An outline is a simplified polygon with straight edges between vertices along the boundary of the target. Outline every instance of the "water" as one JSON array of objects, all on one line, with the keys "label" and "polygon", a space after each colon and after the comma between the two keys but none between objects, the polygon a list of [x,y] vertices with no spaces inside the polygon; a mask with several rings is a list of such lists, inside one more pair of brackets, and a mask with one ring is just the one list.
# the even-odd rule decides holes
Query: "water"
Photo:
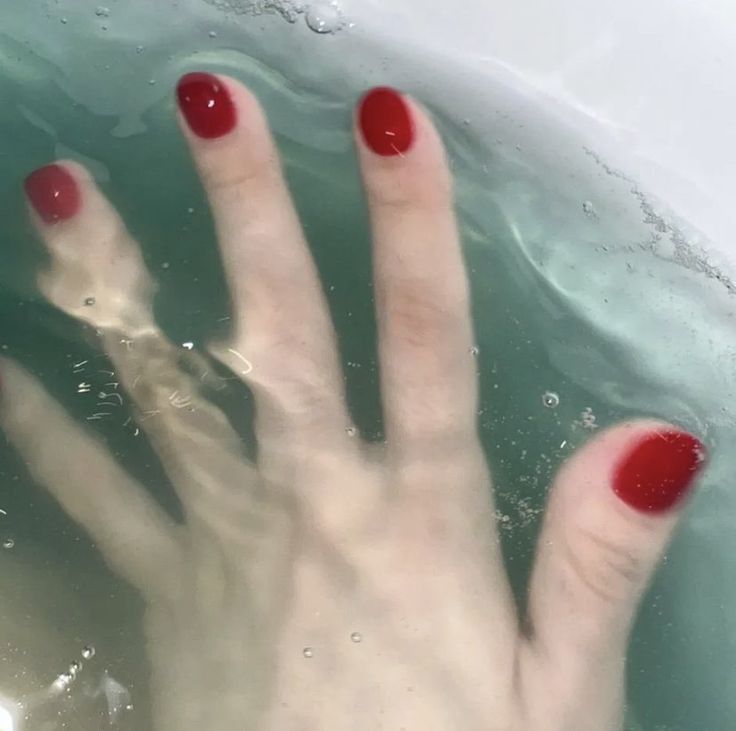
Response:
[{"label": "water", "polygon": [[[559,155],[521,126],[528,108],[499,91],[489,110],[464,108],[461,82],[452,72],[438,95],[422,80],[421,65],[385,53],[372,56],[394,70],[393,81],[415,91],[438,116],[456,174],[464,244],[471,276],[481,392],[480,429],[496,480],[498,518],[512,581],[522,599],[549,478],[561,461],[596,429],[641,413],[661,416],[703,433],[715,459],[706,481],[644,604],[629,656],[630,728],[639,731],[731,728],[736,718],[736,701],[722,689],[736,687],[734,544],[732,527],[736,499],[728,481],[736,471],[733,388],[736,358],[733,288],[727,273],[700,254],[690,235],[593,151],[557,130]],[[357,432],[372,440],[381,439],[367,220],[349,134],[351,106],[366,85],[385,80],[385,66],[360,75],[344,68],[351,54],[323,56],[319,41],[340,43],[345,32],[326,39],[274,16],[221,11],[206,3],[183,3],[174,17],[191,25],[173,30],[165,12],[150,19],[142,3],[110,7],[108,32],[101,32],[95,3],[79,3],[42,17],[37,10],[0,9],[0,99],[0,208],[3,224],[0,254],[0,354],[20,360],[79,421],[87,424],[163,506],[176,515],[179,507],[154,451],[132,419],[129,404],[112,404],[108,375],[93,337],[40,299],[33,278],[45,260],[25,218],[19,183],[27,171],[61,155],[84,161],[142,241],[147,264],[158,280],[157,316],[171,338],[187,352],[227,330],[229,313],[206,205],[174,121],[170,90],[181,71],[204,66],[230,72],[245,80],[262,98],[277,132],[293,191],[323,278],[336,324]],[[149,686],[140,597],[105,564],[93,542],[30,477],[20,457],[2,440],[0,448],[0,536],[13,547],[0,553],[0,577],[13,591],[0,595],[0,696],[14,699],[40,693],[30,730],[93,726],[101,719],[115,729],[149,729]],[[70,676],[71,692],[56,696],[46,691],[56,679]],[[296,645],[295,656],[318,658],[315,646]],[[244,397],[234,385],[221,394],[224,404]],[[241,414],[239,425],[247,438],[249,420]],[[71,661],[85,665],[72,676]]]}]

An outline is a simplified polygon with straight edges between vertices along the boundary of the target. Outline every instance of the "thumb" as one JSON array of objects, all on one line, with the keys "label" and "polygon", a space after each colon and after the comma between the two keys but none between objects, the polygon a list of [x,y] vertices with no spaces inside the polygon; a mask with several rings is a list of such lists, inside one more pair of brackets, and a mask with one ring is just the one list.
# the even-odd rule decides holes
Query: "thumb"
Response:
[{"label": "thumb", "polygon": [[528,613],[531,645],[560,667],[576,668],[584,675],[602,664],[615,666],[620,674],[630,629],[638,604],[667,545],[705,459],[705,449],[697,438],[664,422],[638,421],[623,424],[599,434],[565,464],[553,484],[530,586]]}]

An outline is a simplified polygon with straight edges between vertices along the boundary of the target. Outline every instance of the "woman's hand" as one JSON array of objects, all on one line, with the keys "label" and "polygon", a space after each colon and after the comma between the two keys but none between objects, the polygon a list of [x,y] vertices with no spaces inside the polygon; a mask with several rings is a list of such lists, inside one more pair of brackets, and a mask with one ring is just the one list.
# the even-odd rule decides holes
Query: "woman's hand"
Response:
[{"label": "woman's hand", "polygon": [[640,598],[677,521],[686,494],[705,456],[699,441],[674,427],[650,420],[627,423],[601,433],[566,462],[552,485],[525,616],[519,617],[505,574],[495,523],[491,479],[478,438],[476,367],[468,288],[453,210],[452,186],[440,139],[426,113],[410,99],[386,88],[365,95],[356,115],[356,142],[371,213],[385,445],[369,445],[356,436],[346,402],[334,331],[318,276],[281,172],[278,155],[258,102],[231,78],[191,73],[178,86],[182,127],[211,204],[232,299],[233,340],[210,351],[252,390],[256,406],[257,463],[246,460],[240,437],[208,398],[207,354],[185,353],[162,334],[151,311],[154,283],[122,221],[83,168],[67,161],[33,172],[25,186],[52,264],[39,280],[44,295],[63,311],[95,327],[115,372],[181,499],[186,521],[176,525],[114,459],[95,436],[75,423],[18,364],[3,360],[0,423],[39,481],[92,537],[111,567],[138,588],[147,602],[146,628],[152,669],[154,726],[161,731],[257,729],[284,731],[621,731],[624,705],[624,666],[630,627]]}]

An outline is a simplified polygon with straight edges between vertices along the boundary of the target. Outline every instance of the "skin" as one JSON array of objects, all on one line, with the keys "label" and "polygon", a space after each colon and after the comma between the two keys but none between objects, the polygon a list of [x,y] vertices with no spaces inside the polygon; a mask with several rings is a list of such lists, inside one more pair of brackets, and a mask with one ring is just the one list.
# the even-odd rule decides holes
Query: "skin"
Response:
[{"label": "skin", "polygon": [[[204,364],[181,368],[181,347],[170,343],[153,319],[153,280],[123,222],[80,165],[61,162],[81,186],[82,208],[71,220],[48,224],[31,214],[50,255],[50,267],[38,278],[41,291],[56,307],[97,329],[120,383],[142,417],[138,421],[157,451],[184,507],[185,522],[176,524],[121,467],[94,434],[71,419],[28,372],[10,359],[0,363],[3,385],[0,424],[36,479],[91,536],[111,567],[140,591],[147,604],[145,624],[152,675],[153,719],[157,731],[231,730],[298,731],[350,729],[354,731],[621,731],[624,705],[624,667],[629,633],[637,606],[682,511],[655,516],[636,513],[609,489],[615,466],[640,439],[663,424],[642,419],[602,431],[566,462],[552,484],[525,616],[520,618],[506,578],[494,517],[492,480],[476,431],[477,391],[468,287],[453,209],[452,186],[441,141],[426,113],[409,99],[417,136],[408,153],[387,159],[371,153],[356,130],[356,144],[371,213],[385,445],[371,446],[349,433],[352,424],[326,301],[285,183],[264,115],[252,94],[235,80],[223,78],[238,108],[238,127],[220,140],[201,140],[181,125],[210,201],[232,299],[233,339],[209,351],[249,386],[256,402],[257,464],[244,457],[240,438],[205,394]],[[175,408],[169,398],[174,389],[191,399],[191,408]],[[95,307],[82,304],[90,291],[96,293]]]}]

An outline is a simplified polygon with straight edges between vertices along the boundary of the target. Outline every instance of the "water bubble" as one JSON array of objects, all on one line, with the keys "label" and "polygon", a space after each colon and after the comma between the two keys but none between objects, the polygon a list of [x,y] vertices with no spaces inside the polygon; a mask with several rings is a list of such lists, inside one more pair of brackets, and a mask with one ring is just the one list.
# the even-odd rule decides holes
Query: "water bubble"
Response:
[{"label": "water bubble", "polygon": [[554,392],[546,391],[542,397],[543,405],[548,408],[557,408],[560,402],[560,398],[558,394]]},{"label": "water bubble", "polygon": [[82,658],[86,660],[92,659],[96,653],[95,647],[92,645],[87,645],[82,649],[81,654]]},{"label": "water bubble", "polygon": [[469,353],[473,356],[477,356],[479,353],[479,347],[477,345],[470,347]]},{"label": "water bubble", "polygon": [[303,656],[306,658],[312,658],[314,654],[313,649],[310,647],[305,647],[302,652]]},{"label": "water bubble", "polygon": [[15,546],[15,542],[14,539],[10,538],[5,538],[7,539],[4,539],[2,544],[3,548],[7,549],[11,549]]},{"label": "water bubble", "polygon": [[99,17],[109,17],[110,13],[110,9],[108,7],[104,6],[98,6],[95,11],[95,15]]},{"label": "water bubble", "polygon": [[263,8],[270,12],[278,12],[288,23],[296,23],[300,15],[304,13],[306,9],[305,3],[301,0],[266,0]]},{"label": "water bubble", "polygon": [[73,678],[80,672],[82,668],[82,664],[77,660],[71,662],[69,667],[68,672]]},{"label": "water bubble", "polygon": [[140,54],[141,53],[144,51],[144,47],[143,45],[140,45],[136,46],[136,53]]},{"label": "water bubble", "polygon": [[592,218],[596,217],[596,213],[594,205],[592,201],[587,200],[582,203],[583,213],[584,211],[585,215]]},{"label": "water bubble", "polygon": [[305,16],[307,26],[316,33],[325,34],[329,34],[337,32],[343,25],[343,18],[342,13],[337,3],[333,2],[318,2],[310,7]]},{"label": "water bubble", "polygon": [[592,431],[598,428],[598,424],[596,422],[596,416],[593,411],[592,407],[587,407],[580,413],[580,423],[584,429]]},{"label": "water bubble", "polygon": [[96,304],[96,299],[93,297],[89,297],[84,300],[84,305],[87,306],[92,306]]},{"label": "water bubble", "polygon": [[59,19],[62,24],[66,24],[68,23],[68,19],[66,17],[63,17]]},{"label": "water bubble", "polygon": [[208,33],[209,38],[213,38],[213,39],[217,37],[217,32],[214,30],[210,30]]},{"label": "water bubble", "polygon": [[151,86],[156,85],[156,83],[157,83],[155,79],[149,79],[148,84]]},{"label": "water bubble", "polygon": [[161,268],[164,269],[169,269],[170,265],[170,263],[168,262],[164,262],[161,264]]},{"label": "water bubble", "polygon": [[358,632],[353,632],[350,637],[351,641],[355,643],[360,643],[362,640],[362,634]]},{"label": "water bubble", "polygon": [[68,690],[74,678],[69,672],[62,672],[56,679],[53,684],[54,688],[60,691]]},{"label": "water bubble", "polygon": [[356,428],[351,426],[346,428],[346,432],[348,436],[353,437],[357,434],[357,430]]}]

